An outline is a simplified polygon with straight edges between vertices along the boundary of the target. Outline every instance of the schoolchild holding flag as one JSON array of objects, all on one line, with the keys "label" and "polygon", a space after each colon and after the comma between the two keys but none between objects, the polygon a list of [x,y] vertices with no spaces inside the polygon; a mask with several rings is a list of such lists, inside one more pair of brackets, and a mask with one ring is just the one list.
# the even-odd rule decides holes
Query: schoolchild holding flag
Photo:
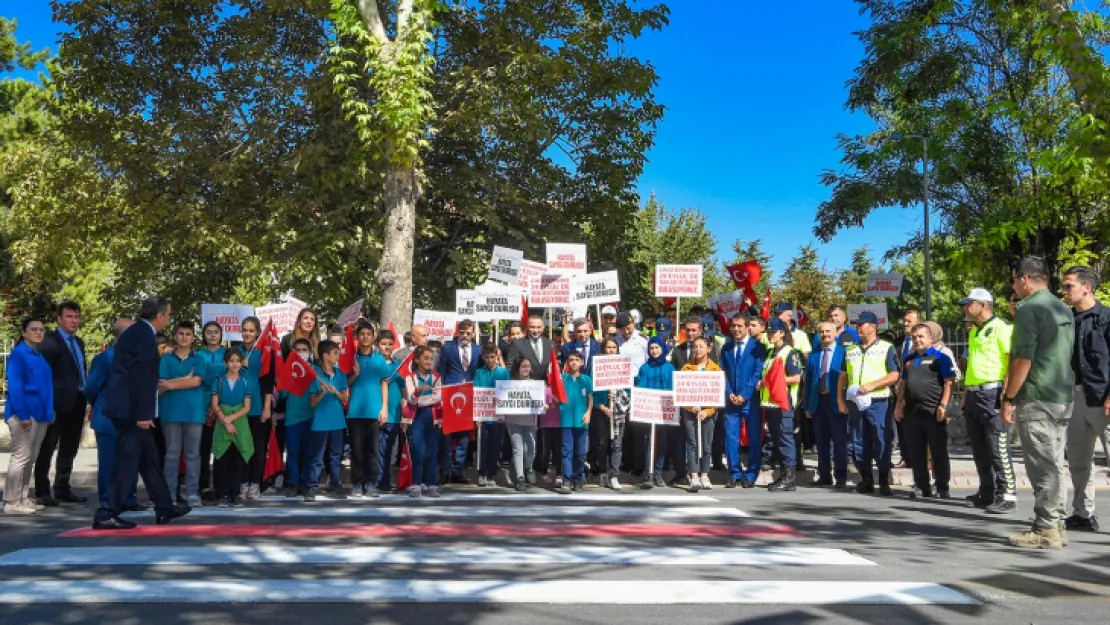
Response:
[{"label": "schoolchild holding flag", "polygon": [[380,391],[383,401],[377,417],[379,422],[380,431],[378,449],[378,477],[377,491],[382,492],[391,492],[391,473],[393,453],[401,434],[402,408],[404,404],[406,388],[406,378],[412,374],[412,365],[415,350],[409,351],[407,357],[398,364],[392,357],[394,350],[394,334],[388,330],[383,330],[376,336],[376,346],[381,359],[379,366],[384,363],[385,367],[375,374],[385,373],[380,382]]},{"label": "schoolchild holding flag", "polygon": [[313,457],[307,485],[310,490],[305,496],[305,501],[314,501],[319,491],[319,479],[323,469],[326,450],[330,481],[327,495],[339,498],[347,497],[340,484],[343,433],[346,427],[343,406],[349,399],[347,376],[338,369],[340,347],[332,341],[321,341],[319,349],[320,364],[314,368],[318,376],[309,391],[314,412],[312,423]]},{"label": "schoolchild holding flag", "polygon": [[433,370],[433,354],[429,347],[421,346],[412,352],[416,370],[406,380],[406,394],[407,408],[402,420],[402,429],[407,432],[411,457],[413,483],[409,489],[409,496],[414,497],[426,496],[439,498],[438,479],[438,450],[442,427],[442,415],[436,410],[442,403],[442,387],[440,378]]},{"label": "schoolchild holding flag", "polygon": [[[286,477],[284,492],[285,497],[305,496],[307,492],[307,477],[314,452],[311,427],[314,413],[310,393],[306,390],[299,395],[287,389],[288,383],[292,382],[293,372],[283,372],[280,382],[281,389],[280,394],[285,401]],[[307,364],[313,360],[311,342],[304,338],[297,338],[293,342],[289,357],[289,365],[299,361],[299,366],[307,370],[311,365]]]}]

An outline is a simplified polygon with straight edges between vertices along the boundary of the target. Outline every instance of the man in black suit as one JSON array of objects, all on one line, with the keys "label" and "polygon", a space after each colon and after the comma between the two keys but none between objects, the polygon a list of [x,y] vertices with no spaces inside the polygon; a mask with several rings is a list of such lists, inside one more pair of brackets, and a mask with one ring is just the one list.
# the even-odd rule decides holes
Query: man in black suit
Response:
[{"label": "man in black suit", "polygon": [[93,529],[132,529],[137,525],[118,516],[125,508],[125,500],[140,473],[148,493],[155,504],[156,524],[164,524],[189,512],[189,507],[175,505],[162,471],[161,458],[152,434],[156,409],[159,355],[155,336],[165,328],[169,321],[171,306],[167,297],[153,297],[143,301],[139,322],[127,329],[117,341],[112,371],[105,392],[103,411],[117,430],[117,446],[115,464],[109,483],[108,497],[110,508],[99,508],[94,515]]},{"label": "man in black suit", "polygon": [[[87,402],[83,391],[87,372],[84,341],[76,335],[82,323],[80,306],[75,301],[65,300],[59,304],[56,320],[58,329],[46,335],[39,349],[51,368],[54,388],[55,419],[48,427],[34,467],[36,499],[44,506],[57,506],[59,502],[84,503],[88,498],[74,494],[70,484],[74,460],[78,451],[87,409]],[[50,468],[55,449],[57,449],[56,471],[53,496],[51,497]]]},{"label": "man in black suit", "polygon": [[525,358],[531,362],[531,379],[541,381],[546,380],[548,363],[554,348],[553,341],[543,336],[545,325],[543,317],[537,313],[529,316],[527,327],[527,335],[515,341],[509,346],[506,367],[511,368],[512,364],[519,358]]}]

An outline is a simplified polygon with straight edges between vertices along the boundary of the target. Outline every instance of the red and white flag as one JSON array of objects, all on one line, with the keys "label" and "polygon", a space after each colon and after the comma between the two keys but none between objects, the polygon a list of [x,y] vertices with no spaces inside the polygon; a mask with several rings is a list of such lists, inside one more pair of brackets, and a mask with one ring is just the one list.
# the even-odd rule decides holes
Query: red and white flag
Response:
[{"label": "red and white flag", "polygon": [[761,280],[762,274],[762,270],[760,265],[757,261],[752,260],[725,267],[737,288],[743,290],[747,298],[753,302],[757,300],[754,290],[754,286]]},{"label": "red and white flag", "polygon": [[303,396],[311,386],[312,382],[318,377],[316,371],[294,350],[285,361],[283,367],[279,372],[277,387],[278,391],[286,391],[298,397]]},{"label": "red and white flag", "polygon": [[766,324],[769,322],[771,311],[771,293],[770,288],[767,292],[762,305],[761,316]]},{"label": "red and white flag", "polygon": [[261,349],[261,364],[260,375],[266,375],[272,370],[279,373],[282,366],[282,355],[280,341],[273,327],[272,321],[269,321],[258,341],[258,345]]},{"label": "red and white flag", "polygon": [[808,314],[805,311],[800,305],[795,305],[795,320],[799,328],[803,328],[808,322],[809,318]]},{"label": "red and white flag", "polygon": [[353,330],[353,324],[346,327],[344,343],[341,347],[341,353],[338,365],[342,373],[349,374],[353,372],[356,355],[358,350],[357,343]]},{"label": "red and white flag", "polygon": [[412,486],[412,466],[407,437],[405,435],[401,452],[397,488],[400,492]]},{"label": "red and white flag", "polygon": [[547,375],[547,384],[551,391],[555,400],[559,403],[567,403],[568,401],[565,388],[559,368],[556,353],[553,346],[550,353]]},{"label": "red and white flag", "polygon": [[469,382],[461,384],[442,386],[443,410],[443,417],[442,430],[444,434],[450,434],[455,432],[468,431],[474,429],[473,414],[473,383]]}]

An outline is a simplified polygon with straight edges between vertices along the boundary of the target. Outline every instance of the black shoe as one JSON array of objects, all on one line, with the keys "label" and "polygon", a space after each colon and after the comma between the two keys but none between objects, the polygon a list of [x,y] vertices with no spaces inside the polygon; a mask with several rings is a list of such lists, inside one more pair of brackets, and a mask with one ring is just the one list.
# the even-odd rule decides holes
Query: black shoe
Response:
[{"label": "black shoe", "polygon": [[527,490],[527,486],[526,481],[524,477],[519,477],[516,483],[515,490],[518,492],[524,492]]},{"label": "black shoe", "polygon": [[666,487],[667,485],[661,476],[655,475],[653,478],[653,485],[656,487]]},{"label": "black shoe", "polygon": [[88,501],[88,498],[77,495],[71,491],[55,492],[55,499],[61,502],[70,503],[84,503]]},{"label": "black shoe", "polygon": [[55,507],[60,505],[59,501],[53,497],[48,495],[44,496],[39,496],[35,498],[37,502],[41,505],[49,507]]},{"label": "black shoe", "polygon": [[137,523],[131,522],[114,516],[104,520],[94,519],[91,529],[98,530],[129,530],[137,527]]},{"label": "black shoe", "polygon": [[136,503],[134,505],[127,507],[122,511],[126,512],[145,512],[150,509],[144,505]]},{"label": "black shoe", "polygon": [[735,479],[730,477],[726,483],[725,488],[728,489],[733,489],[737,487],[738,483]]},{"label": "black shoe", "polygon": [[862,494],[869,494],[873,493],[875,489],[873,483],[869,482],[862,482],[857,484],[855,488],[855,492]]},{"label": "black shoe", "polygon": [[921,489],[915,486],[914,486],[909,496],[912,499],[923,498],[924,495]]},{"label": "black shoe", "polygon": [[879,495],[886,497],[890,497],[894,495],[894,494],[890,486],[885,484],[880,486],[879,491]]},{"label": "black shoe", "polygon": [[832,478],[828,477],[824,477],[810,483],[810,486],[815,487],[824,487],[833,486],[834,483]]},{"label": "black shoe", "polygon": [[984,509],[988,507],[993,503],[994,499],[993,495],[988,497],[984,496],[981,494],[977,494],[965,498],[969,506],[980,509]]},{"label": "black shoe", "polygon": [[777,483],[771,485],[768,489],[769,492],[783,492],[796,491],[795,474],[788,469],[784,468]]},{"label": "black shoe", "polygon": [[652,481],[649,476],[649,479],[646,479],[639,484],[639,488],[645,490],[651,490],[654,486]]},{"label": "black shoe", "polygon": [[948,500],[952,499],[951,492],[947,489],[937,490],[937,495],[939,499]]},{"label": "black shoe", "polygon": [[1081,517],[1074,514],[1066,518],[1064,522],[1066,529],[1081,531],[1099,532],[1099,525],[1096,517],[1093,515],[1087,518]]},{"label": "black shoe", "polygon": [[305,502],[315,502],[317,497],[318,491],[319,490],[311,489],[305,491],[303,498]]},{"label": "black shoe", "polygon": [[297,497],[300,493],[299,494],[299,489],[293,486],[285,487],[283,493],[284,497],[289,498]]},{"label": "black shoe", "polygon": [[165,514],[157,514],[155,520],[157,525],[163,525],[167,524],[174,519],[182,517],[191,512],[191,508],[187,506],[175,506],[173,510]]},{"label": "black shoe", "polygon": [[847,489],[848,485],[846,480],[837,480],[834,485],[834,488],[841,490]]},{"label": "black shoe", "polygon": [[686,488],[690,486],[689,478],[682,476],[677,476],[666,485],[673,487],[682,488]]},{"label": "black shoe", "polygon": [[742,478],[741,487],[747,489],[755,488],[755,482],[745,477]]},{"label": "black shoe", "polygon": [[1008,501],[1001,499],[995,499],[990,505],[985,508],[985,512],[992,514],[1005,514],[1013,512],[1016,510],[1016,503],[1013,501]]}]

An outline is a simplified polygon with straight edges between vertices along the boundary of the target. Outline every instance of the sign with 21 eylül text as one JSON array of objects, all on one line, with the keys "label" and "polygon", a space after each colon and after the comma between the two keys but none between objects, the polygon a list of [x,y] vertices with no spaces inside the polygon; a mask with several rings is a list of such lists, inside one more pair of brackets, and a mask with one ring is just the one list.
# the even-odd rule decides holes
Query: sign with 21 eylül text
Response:
[{"label": "sign with 21 eyl\u00fcl text", "polygon": [[673,376],[673,384],[675,396],[674,405],[681,407],[725,407],[726,382],[724,371],[676,371]]}]

